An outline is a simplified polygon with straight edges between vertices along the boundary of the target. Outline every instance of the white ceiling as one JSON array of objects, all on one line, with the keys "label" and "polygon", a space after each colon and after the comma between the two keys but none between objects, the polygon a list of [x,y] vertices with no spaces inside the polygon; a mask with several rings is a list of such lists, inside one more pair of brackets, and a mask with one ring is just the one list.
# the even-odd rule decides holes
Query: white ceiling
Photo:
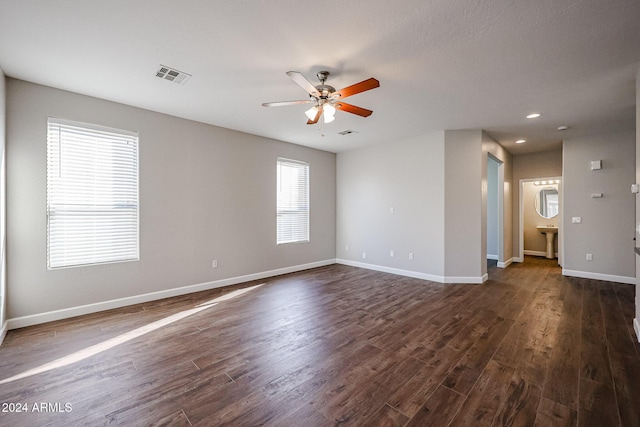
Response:
[{"label": "white ceiling", "polygon": [[[7,76],[81,93],[232,129],[335,152],[445,129],[484,129],[514,154],[558,148],[562,138],[615,129],[635,128],[635,73],[640,62],[640,0],[407,0],[333,0],[321,2],[290,0],[169,1],[165,0],[22,0],[0,0],[0,65]],[[264,109],[261,102],[306,99],[306,93],[284,74],[290,70],[300,71],[316,84],[315,73],[323,69],[331,72],[328,83],[338,89],[374,76],[382,87],[350,97],[347,102],[375,111],[366,119],[339,111],[334,122],[320,127],[306,125],[305,105]],[[182,86],[154,77],[160,63],[191,74],[192,78]],[[524,117],[535,110],[544,114],[533,121]],[[359,132],[346,136],[337,133],[348,128]],[[555,129],[564,124],[571,128],[561,133]],[[515,146],[515,139],[526,138],[527,143]]]}]

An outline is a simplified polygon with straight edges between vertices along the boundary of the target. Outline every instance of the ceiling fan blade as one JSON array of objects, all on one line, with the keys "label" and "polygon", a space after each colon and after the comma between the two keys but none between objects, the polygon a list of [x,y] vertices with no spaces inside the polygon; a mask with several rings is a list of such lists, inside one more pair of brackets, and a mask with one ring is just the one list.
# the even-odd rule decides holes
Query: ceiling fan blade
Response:
[{"label": "ceiling fan blade", "polygon": [[272,107],[285,106],[292,105],[305,104],[314,103],[315,101],[310,99],[308,100],[299,100],[289,101],[271,102],[263,103],[262,106],[267,107]]},{"label": "ceiling fan blade", "polygon": [[323,107],[321,106],[319,106],[315,117],[313,120],[308,120],[307,123],[309,125],[314,124],[318,122],[323,112]]},{"label": "ceiling fan blade", "polygon": [[331,95],[335,99],[343,99],[350,96],[369,90],[376,88],[380,86],[380,84],[378,80],[374,78],[370,78],[355,84],[336,91]]},{"label": "ceiling fan blade", "polygon": [[288,71],[286,74],[290,77],[299,85],[312,96],[319,97],[320,94],[314,85],[308,80],[300,72],[294,71]]},{"label": "ceiling fan blade", "polygon": [[370,116],[373,112],[373,111],[349,104],[341,102],[336,102],[334,105],[336,109],[344,111],[364,117]]}]

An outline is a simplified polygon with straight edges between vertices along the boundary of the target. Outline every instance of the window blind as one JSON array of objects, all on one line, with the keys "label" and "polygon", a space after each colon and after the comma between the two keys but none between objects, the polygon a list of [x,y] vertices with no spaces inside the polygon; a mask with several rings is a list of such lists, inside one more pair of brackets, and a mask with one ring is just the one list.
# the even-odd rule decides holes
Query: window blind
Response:
[{"label": "window blind", "polygon": [[66,121],[49,117],[48,122],[47,155],[47,261],[49,269],[92,264],[135,260],[139,259],[138,172],[138,138],[137,133]]},{"label": "window blind", "polygon": [[288,159],[278,158],[277,163],[277,244],[309,241],[309,167],[308,163]]}]

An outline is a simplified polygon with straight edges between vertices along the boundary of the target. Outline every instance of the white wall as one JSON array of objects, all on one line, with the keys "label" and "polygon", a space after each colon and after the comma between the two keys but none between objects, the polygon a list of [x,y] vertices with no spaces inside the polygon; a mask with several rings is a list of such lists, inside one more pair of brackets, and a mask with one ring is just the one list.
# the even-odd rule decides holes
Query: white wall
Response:
[{"label": "white wall", "polygon": [[499,224],[498,217],[498,181],[499,163],[492,158],[489,158],[487,172],[487,258],[498,260],[498,228]]},{"label": "white wall", "polygon": [[513,227],[512,242],[514,260],[515,259],[521,260],[525,254],[520,254],[520,227],[519,222],[520,196],[520,180],[562,176],[562,150],[555,150],[551,151],[517,155],[513,156],[513,202],[512,209]]},{"label": "white wall", "polygon": [[[13,319],[53,311],[248,275],[335,259],[335,158],[334,154],[177,118],[153,112],[12,79],[7,79],[8,237],[8,316]],[[46,265],[46,131],[47,115],[140,132],[140,261],[48,271]],[[311,242],[277,246],[275,206],[276,160],[278,156],[310,162]],[[218,259],[219,268],[212,269],[212,259]]]},{"label": "white wall", "polygon": [[[635,197],[629,189],[635,178],[635,132],[631,131],[621,132],[567,139],[563,142],[563,208],[564,246],[563,273],[567,275],[625,282],[635,282],[634,226],[635,218]],[[602,170],[590,171],[591,160],[602,160]],[[582,217],[582,224],[572,224],[572,217]],[[604,198],[592,198],[591,193],[604,193]],[[593,255],[593,261],[586,261],[587,252]]]},{"label": "white wall", "polygon": [[[513,175],[513,156],[504,148],[483,131],[482,134],[482,174],[481,179],[483,183],[482,198],[482,214],[485,218],[487,214],[487,191],[486,187],[487,177],[487,168],[489,155],[496,159],[501,163],[498,177],[498,183],[501,187],[502,197],[502,226],[501,230],[502,238],[502,252],[499,248],[499,254],[498,266],[503,267],[507,266],[512,262],[513,256],[512,235],[514,218],[512,213],[513,193],[514,184]],[[487,238],[486,229],[482,229],[482,238],[484,243]],[[486,263],[482,262],[482,273],[486,274]]]},{"label": "white wall", "polygon": [[[636,155],[635,160],[636,164],[635,175],[635,183],[640,183],[640,68],[639,66],[636,76],[636,134],[635,138],[636,146]],[[634,321],[634,327],[639,342],[640,340],[640,259],[636,255],[636,313]],[[635,218],[636,224],[640,223],[640,195],[636,195],[636,216]],[[640,232],[635,235],[636,239],[636,246],[640,248]]]},{"label": "white wall", "polygon": [[6,333],[6,301],[5,297],[6,293],[6,157],[5,159],[6,147],[6,94],[5,77],[1,68],[0,71],[0,344]]},{"label": "white wall", "polygon": [[[482,130],[456,130],[445,132],[445,275],[455,281],[465,281],[465,278],[482,278],[486,271],[486,158],[483,159],[482,142]],[[485,205],[483,214],[483,198]]]},{"label": "white wall", "polygon": [[[354,265],[361,264],[380,269],[396,269],[414,273],[437,280],[444,275],[444,132],[436,132],[404,140],[340,153],[337,157],[337,258],[342,262]],[[414,260],[409,260],[409,253],[414,253]],[[394,251],[395,257],[390,257],[390,251]],[[361,258],[366,252],[366,259]]]},{"label": "white wall", "polygon": [[[338,184],[337,221],[337,257],[339,262],[443,282],[479,283],[486,279],[486,260],[487,250],[486,229],[487,165],[488,153],[507,163],[504,195],[510,200],[504,202],[509,211],[504,225],[510,229],[502,237],[509,240],[505,247],[511,255],[511,206],[510,202],[511,164],[510,154],[479,130],[455,130],[438,132],[338,154],[337,163]],[[414,259],[410,261],[408,254],[414,254]],[[390,257],[390,251],[394,251],[395,257]]]}]

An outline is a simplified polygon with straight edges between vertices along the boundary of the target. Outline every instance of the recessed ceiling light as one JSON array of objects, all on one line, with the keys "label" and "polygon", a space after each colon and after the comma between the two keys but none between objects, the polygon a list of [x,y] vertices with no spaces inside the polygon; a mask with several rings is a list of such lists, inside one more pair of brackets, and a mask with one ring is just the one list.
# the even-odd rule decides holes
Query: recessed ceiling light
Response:
[{"label": "recessed ceiling light", "polygon": [[526,142],[526,140],[522,139],[518,139],[520,140],[516,140],[515,143],[517,144],[521,144]]},{"label": "recessed ceiling light", "polygon": [[540,117],[542,115],[539,113],[532,113],[528,115],[527,114],[526,118],[531,119]]},{"label": "recessed ceiling light", "polygon": [[556,129],[559,131],[563,131],[568,129],[568,126],[564,125],[560,126]]}]

